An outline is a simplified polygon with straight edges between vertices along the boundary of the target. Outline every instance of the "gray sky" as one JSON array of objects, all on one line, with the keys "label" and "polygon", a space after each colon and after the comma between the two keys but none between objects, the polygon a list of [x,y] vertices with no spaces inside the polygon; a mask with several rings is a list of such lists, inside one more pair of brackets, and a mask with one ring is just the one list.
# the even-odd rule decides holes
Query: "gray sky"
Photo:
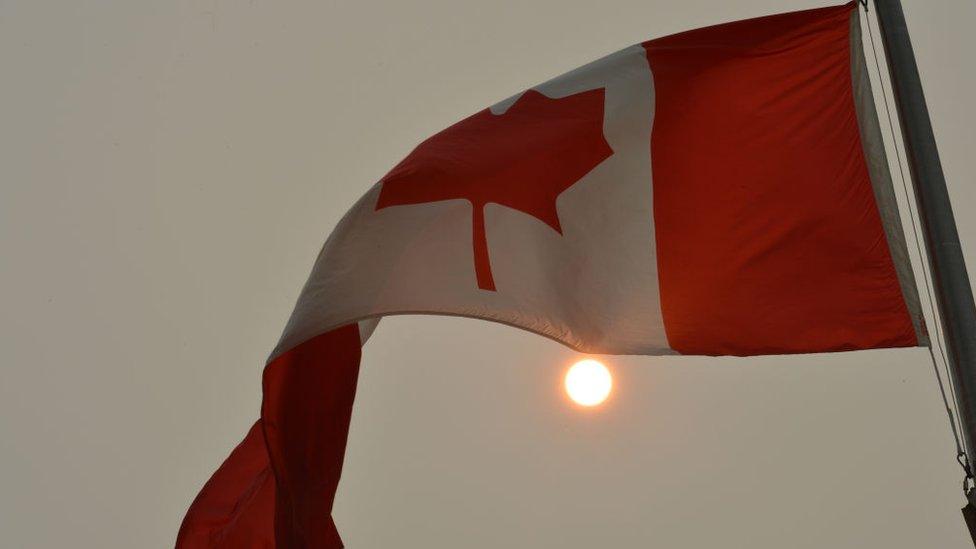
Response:
[{"label": "gray sky", "polygon": [[[187,504],[259,414],[261,366],[279,335],[322,241],[348,206],[419,141],[473,111],[624,46],[673,32],[720,22],[829,4],[821,1],[695,0],[472,2],[454,0],[405,2],[132,1],[43,2],[0,0],[0,357],[0,546],[15,548],[143,548],[171,546]],[[560,391],[561,374],[577,355],[544,338],[476,320],[401,316],[384,321],[366,349],[336,517],[349,548],[546,547],[904,548],[969,546],[961,515],[960,473],[928,356],[924,349],[748,359],[677,357],[609,357],[617,388],[607,406],[586,414],[568,405]],[[970,270],[976,273],[976,155],[976,64],[971,57],[976,1],[904,2]]]}]

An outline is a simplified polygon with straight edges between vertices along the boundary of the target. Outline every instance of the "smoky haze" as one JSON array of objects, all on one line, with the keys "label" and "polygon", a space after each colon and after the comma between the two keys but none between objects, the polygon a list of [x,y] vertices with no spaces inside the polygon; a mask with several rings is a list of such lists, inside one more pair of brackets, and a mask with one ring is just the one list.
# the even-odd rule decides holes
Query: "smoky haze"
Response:
[{"label": "smoky haze", "polygon": [[[279,335],[322,242],[347,208],[418,142],[462,117],[623,46],[686,29],[778,12],[829,5],[822,1],[718,0],[317,2],[139,1],[44,2],[0,1],[0,337],[0,547],[120,549],[170,547],[189,502],[259,414],[261,366]],[[604,406],[582,412],[561,393],[561,374],[579,355],[544,338],[484,321],[433,317],[399,317],[383,320],[365,351],[346,462],[334,514],[349,548],[658,548],[971,548],[961,516],[961,475],[928,353],[922,349],[761,358],[601,357],[614,372],[615,390]],[[976,68],[971,53],[976,1],[904,2],[969,268],[976,273],[976,131]]]}]

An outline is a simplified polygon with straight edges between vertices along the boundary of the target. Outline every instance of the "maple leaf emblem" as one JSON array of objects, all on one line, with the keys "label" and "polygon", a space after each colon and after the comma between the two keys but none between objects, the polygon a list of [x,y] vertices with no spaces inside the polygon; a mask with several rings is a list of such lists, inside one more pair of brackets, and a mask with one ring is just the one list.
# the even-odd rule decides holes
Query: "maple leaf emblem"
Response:
[{"label": "maple leaf emblem", "polygon": [[467,199],[472,205],[473,242],[475,271],[479,289],[496,291],[489,258],[484,216],[484,205],[491,203],[502,205],[535,217],[562,235],[556,204],[556,198],[613,153],[603,134],[604,89],[599,88],[556,99],[550,98],[534,90],[526,91],[504,114],[496,115],[486,109],[446,129],[424,141],[383,178],[376,210],[394,206],[426,203],[454,199]]}]

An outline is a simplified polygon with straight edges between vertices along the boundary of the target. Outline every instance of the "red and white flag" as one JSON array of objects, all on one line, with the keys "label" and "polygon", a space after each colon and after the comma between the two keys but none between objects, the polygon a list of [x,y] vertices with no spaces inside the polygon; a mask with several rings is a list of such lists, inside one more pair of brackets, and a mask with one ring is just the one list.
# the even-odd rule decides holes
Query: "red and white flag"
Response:
[{"label": "red and white flag", "polygon": [[282,337],[265,370],[262,418],[193,502],[178,536],[178,549],[342,547],[330,514],[341,468],[358,373],[360,349],[382,315],[442,314],[484,318],[536,332],[584,352],[653,355],[670,354],[739,355],[802,353],[913,346],[924,343],[924,327],[862,52],[856,3],[766,17],[690,31],[632,46],[497,103],[424,141],[355,204],[327,240]]}]

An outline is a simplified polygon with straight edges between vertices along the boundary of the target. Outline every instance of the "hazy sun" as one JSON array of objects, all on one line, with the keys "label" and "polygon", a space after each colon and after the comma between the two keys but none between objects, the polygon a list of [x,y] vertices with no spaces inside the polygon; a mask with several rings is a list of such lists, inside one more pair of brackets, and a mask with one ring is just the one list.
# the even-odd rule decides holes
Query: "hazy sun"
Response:
[{"label": "hazy sun", "polygon": [[574,402],[584,406],[595,406],[606,400],[612,388],[612,377],[608,369],[600,362],[590,359],[586,359],[578,362],[571,367],[566,374],[564,383],[567,393]]}]

